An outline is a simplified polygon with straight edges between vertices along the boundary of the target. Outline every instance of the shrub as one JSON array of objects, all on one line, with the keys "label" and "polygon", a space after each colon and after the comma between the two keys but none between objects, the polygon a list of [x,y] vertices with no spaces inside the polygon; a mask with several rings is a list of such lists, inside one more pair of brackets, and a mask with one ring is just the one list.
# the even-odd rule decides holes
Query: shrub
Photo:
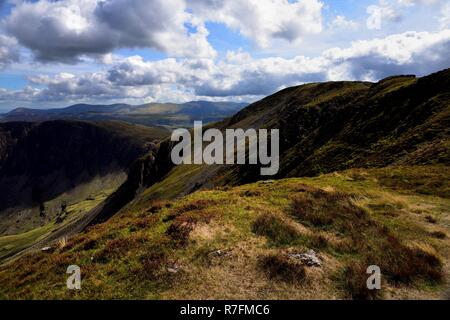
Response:
[{"label": "shrub", "polygon": [[[408,284],[416,279],[421,278],[433,281],[442,281],[442,263],[438,257],[419,248],[411,248],[403,244],[388,228],[373,220],[367,212],[354,204],[349,194],[330,192],[320,190],[302,194],[293,199],[291,211],[293,215],[301,221],[319,229],[326,228],[337,232],[340,236],[345,235],[346,239],[334,247],[339,252],[355,254],[361,258],[356,262],[349,264],[345,270],[343,282],[350,296],[360,299],[373,298],[374,293],[366,292],[365,286],[367,277],[364,266],[378,265],[386,279],[394,283],[403,283]],[[314,245],[326,244],[319,239],[312,238],[309,244]]]},{"label": "shrub", "polygon": [[314,248],[321,249],[327,248],[329,244],[327,239],[322,235],[318,235],[314,234],[310,236],[308,244],[312,247]]},{"label": "shrub", "polygon": [[294,198],[292,202],[291,209],[292,215],[301,221],[309,224],[315,227],[326,228],[331,228],[341,232],[349,232],[359,225],[368,223],[369,221],[366,211],[352,203],[350,196],[346,194],[337,192],[326,192],[319,189],[310,193],[304,193]]},{"label": "shrub", "polygon": [[297,240],[300,236],[296,229],[279,218],[271,214],[264,213],[258,217],[254,222],[252,227],[254,233],[258,235],[265,236],[270,239],[274,243],[280,245],[287,245],[291,244]]},{"label": "shrub", "polygon": [[278,279],[285,282],[290,283],[297,284],[301,283],[305,280],[306,276],[305,269],[303,265],[289,258],[288,256],[280,254],[274,254],[272,255],[260,257],[258,263],[260,267],[264,270],[271,279]]},{"label": "shrub", "polygon": [[408,284],[418,278],[422,278],[433,281],[441,281],[443,273],[441,260],[436,256],[419,248],[410,248],[401,243],[396,237],[391,234],[387,234],[382,238],[378,239],[378,242],[372,242],[358,248],[358,251],[363,254],[363,261],[367,261],[367,265],[377,265],[381,268],[382,272],[391,282]]},{"label": "shrub", "polygon": [[445,239],[447,237],[446,233],[445,233],[441,231],[435,231],[431,233],[432,236],[439,239]]},{"label": "shrub", "polygon": [[84,251],[88,250],[92,250],[92,249],[96,248],[97,244],[97,241],[94,239],[89,239],[89,238],[82,242],[80,246],[80,250]]},{"label": "shrub", "polygon": [[140,259],[141,263],[141,273],[146,279],[153,280],[160,280],[161,278],[166,272],[165,268],[168,263],[168,255],[164,247],[156,245],[152,245],[147,251]]},{"label": "shrub", "polygon": [[213,205],[217,203],[213,200],[205,200],[201,199],[199,200],[195,200],[176,209],[176,211],[180,214],[191,211],[197,210],[201,210]]},{"label": "shrub", "polygon": [[156,216],[149,216],[138,220],[135,224],[135,227],[139,229],[146,229],[150,227],[155,225],[158,221],[160,219]]},{"label": "shrub", "polygon": [[257,190],[247,190],[245,191],[244,191],[240,193],[240,197],[253,197],[260,196],[261,194],[261,192]]},{"label": "shrub", "polygon": [[184,247],[188,244],[190,232],[193,230],[195,221],[190,221],[186,219],[176,219],[169,227],[166,232],[174,242],[176,246],[180,247]]},{"label": "shrub", "polygon": [[169,227],[166,233],[174,240],[176,246],[181,247],[185,247],[188,243],[190,233],[194,228],[195,224],[202,222],[203,223],[209,223],[212,218],[214,217],[215,213],[208,211],[193,211],[175,217],[173,221]]},{"label": "shrub", "polygon": [[150,206],[147,210],[148,214],[149,213],[155,214],[165,207],[167,208],[170,207],[170,203],[169,202],[161,201],[153,201]]},{"label": "shrub", "polygon": [[436,224],[437,222],[437,220],[433,217],[429,215],[425,217],[426,221],[432,224]]},{"label": "shrub", "polygon": [[367,273],[367,266],[359,262],[351,262],[344,268],[342,276],[343,281],[342,282],[343,289],[347,292],[349,298],[357,300],[371,300],[381,298],[381,290],[369,290],[367,287],[367,280],[369,275]]},{"label": "shrub", "polygon": [[121,238],[107,241],[103,249],[96,252],[94,256],[95,261],[106,262],[112,259],[116,258],[120,258],[126,255],[128,251],[140,244],[144,243],[144,238],[129,237],[127,238]]},{"label": "shrub", "polygon": [[164,222],[172,221],[173,220],[179,216],[183,215],[184,213],[203,210],[215,204],[216,202],[213,200],[196,200],[177,208],[174,208],[170,214],[163,219]]}]

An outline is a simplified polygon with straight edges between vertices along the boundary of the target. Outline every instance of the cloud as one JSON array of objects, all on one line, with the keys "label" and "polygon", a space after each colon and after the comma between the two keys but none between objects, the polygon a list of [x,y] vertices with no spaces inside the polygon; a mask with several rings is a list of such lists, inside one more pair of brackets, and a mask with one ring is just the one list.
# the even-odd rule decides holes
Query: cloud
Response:
[{"label": "cloud", "polygon": [[336,16],[334,20],[330,23],[330,27],[333,29],[347,29],[354,30],[358,28],[359,24],[357,22],[347,19],[345,16],[339,15],[337,16]]},{"label": "cloud", "polygon": [[172,56],[195,57],[211,57],[215,55],[215,51],[207,41],[208,32],[202,24],[193,20],[191,15],[186,12],[184,0],[66,0],[54,1],[43,0],[36,2],[20,2],[13,8],[11,13],[5,20],[5,28],[12,36],[16,37],[20,44],[32,50],[37,60],[48,61],[77,62],[83,55],[104,55],[120,48],[152,48],[166,53]]},{"label": "cloud", "polygon": [[446,3],[443,7],[441,11],[441,15],[439,19],[440,25],[442,29],[444,29],[450,27],[450,3]]},{"label": "cloud", "polygon": [[370,5],[367,9],[367,13],[370,15],[367,19],[366,24],[367,28],[373,30],[373,29],[377,30],[381,29],[383,23],[387,21],[387,22],[391,22],[400,21],[401,16],[394,8],[389,5],[387,1],[383,0],[380,0],[379,5]]},{"label": "cloud", "polygon": [[450,66],[450,57],[445,52],[450,50],[450,30],[444,30],[439,32],[408,32],[389,36],[385,38],[354,42],[351,47],[344,49],[337,48],[326,51],[322,56],[330,62],[328,78],[332,80],[340,80],[344,79],[359,80],[377,80],[392,75],[411,73],[421,76],[430,73],[435,72]]},{"label": "cloud", "polygon": [[322,3],[318,0],[248,0],[234,1],[200,0],[64,0],[55,1],[41,0],[39,1],[16,1],[11,13],[5,18],[4,25],[9,34],[15,37],[21,45],[31,50],[37,60],[46,62],[53,61],[68,63],[75,63],[85,56],[101,57],[121,48],[151,48],[172,57],[193,57],[210,58],[217,54],[208,41],[209,33],[205,24],[212,21],[224,24],[253,40],[261,47],[268,47],[274,39],[281,39],[296,43],[306,35],[321,33],[322,27]]},{"label": "cloud", "polygon": [[447,0],[397,0],[397,1],[400,5],[407,6],[412,6],[417,4],[424,5],[432,5],[445,2]]},{"label": "cloud", "polygon": [[16,41],[12,38],[10,38],[0,34],[0,70],[3,69],[11,63],[19,61],[19,56],[20,56],[18,47]]},{"label": "cloud", "polygon": [[30,86],[23,91],[15,92],[6,91],[0,92],[0,100],[49,101],[110,101],[126,100],[141,101],[183,101],[201,98],[243,100],[256,99],[286,87],[311,82],[334,80],[360,80],[375,81],[391,75],[414,73],[421,76],[450,66],[450,29],[437,32],[408,32],[377,39],[353,42],[348,48],[335,48],[327,50],[317,57],[298,56],[290,59],[277,57],[255,59],[242,50],[229,52],[223,59],[198,58],[178,59],[170,58],[157,61],[147,61],[138,56],[126,58],[116,62],[106,70],[78,75],[62,73],[56,76],[41,75],[30,78]]},{"label": "cloud", "polygon": [[[418,6],[422,6],[414,9],[415,11],[430,8],[435,12],[440,12],[441,20],[445,18],[445,8],[448,4],[448,0],[378,0],[378,4],[368,6],[366,10],[369,16],[366,21],[367,28],[371,30],[380,30],[385,25],[389,23],[402,21],[407,17],[407,13],[411,13],[411,8]],[[436,17],[432,18],[436,20]]]},{"label": "cloud", "polygon": [[323,5],[321,1],[317,0],[297,0],[293,1],[283,0],[250,0],[232,1],[210,0],[188,0],[189,5],[197,17],[206,21],[210,21],[222,23],[232,29],[239,31],[242,35],[255,41],[261,47],[266,48],[276,39],[286,40],[290,42],[295,42],[301,40],[305,35],[316,34],[322,32],[322,11]]}]

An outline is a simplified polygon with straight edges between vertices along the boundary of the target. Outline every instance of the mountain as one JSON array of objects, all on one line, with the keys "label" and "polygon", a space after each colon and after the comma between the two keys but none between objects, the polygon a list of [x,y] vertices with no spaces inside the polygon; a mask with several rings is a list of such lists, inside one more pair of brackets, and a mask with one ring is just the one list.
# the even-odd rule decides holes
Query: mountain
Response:
[{"label": "mountain", "polygon": [[[56,120],[37,123],[21,122],[0,123],[0,233],[11,233],[23,231],[46,222],[48,218],[54,217],[62,201],[72,204],[111,189],[115,187],[122,182],[131,163],[139,157],[154,149],[157,142],[168,136],[168,131],[161,128],[154,128],[118,122],[99,122],[95,123],[80,121]],[[46,205],[47,219],[39,219],[39,205]]]},{"label": "mountain", "polygon": [[[450,108],[450,70],[443,71],[423,78],[411,76],[390,77],[377,83],[359,82],[342,82],[314,83],[286,89],[249,106],[232,117],[214,125],[217,129],[234,128],[255,128],[280,129],[280,169],[275,178],[310,176],[353,168],[363,168],[384,167],[392,165],[450,165]],[[259,165],[225,166],[190,166],[183,165],[171,169],[164,179],[155,184],[147,184],[152,188],[144,194],[148,199],[174,197],[188,194],[203,187],[210,188],[215,186],[236,185],[253,182],[261,179]],[[168,157],[160,152],[159,157]]]},{"label": "mountain", "polygon": [[247,105],[246,103],[221,102],[193,101],[181,104],[167,103],[153,103],[135,106],[124,104],[100,105],[78,104],[64,108],[43,110],[39,109],[19,108],[15,109],[0,117],[0,121],[4,122],[19,121],[40,121],[60,119],[70,119],[95,121],[104,120],[119,120],[142,125],[155,126],[181,127],[191,125],[195,120],[207,122],[219,121],[234,114]]},{"label": "mountain", "polygon": [[[34,248],[25,251],[0,268],[0,297],[62,298],[201,299],[213,298],[224,299],[337,299],[438,299],[444,296],[450,259],[450,131],[450,69],[424,77],[406,76],[391,77],[377,82],[340,82],[314,83],[285,89],[248,106],[231,117],[208,126],[222,131],[228,128],[280,129],[280,170],[274,177],[261,177],[259,165],[173,165],[170,159],[173,143],[166,139],[133,162],[123,184],[84,214],[90,218],[84,228],[69,229],[37,240]],[[46,289],[59,281],[68,264],[75,263],[85,270],[81,292],[68,292],[63,284],[51,291]],[[367,287],[367,268],[371,265],[379,266],[382,274],[382,290],[370,291]],[[25,236],[0,240],[0,250],[16,244]],[[44,252],[37,250],[44,246],[51,246]]]}]

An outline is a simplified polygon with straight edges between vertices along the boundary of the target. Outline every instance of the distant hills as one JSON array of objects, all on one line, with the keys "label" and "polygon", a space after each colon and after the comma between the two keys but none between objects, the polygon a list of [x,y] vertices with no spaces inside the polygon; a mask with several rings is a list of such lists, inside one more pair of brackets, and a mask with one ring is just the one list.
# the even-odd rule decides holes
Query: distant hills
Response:
[{"label": "distant hills", "polygon": [[212,122],[221,120],[234,114],[246,106],[246,103],[223,102],[193,101],[181,104],[167,103],[152,103],[134,106],[126,104],[99,105],[79,104],[73,105],[65,108],[49,109],[39,109],[17,108],[3,115],[0,115],[0,122],[21,121],[43,121],[59,119],[86,120],[92,121],[109,120],[117,120],[149,126],[158,126],[175,127],[192,126],[193,120],[201,120],[205,122]]}]

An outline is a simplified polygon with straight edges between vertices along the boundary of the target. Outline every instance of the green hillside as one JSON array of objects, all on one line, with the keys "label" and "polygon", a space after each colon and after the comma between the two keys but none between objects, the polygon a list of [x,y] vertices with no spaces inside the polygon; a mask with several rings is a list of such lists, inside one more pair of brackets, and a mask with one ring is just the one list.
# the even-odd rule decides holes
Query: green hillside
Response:
[{"label": "green hillside", "polygon": [[[108,298],[149,299],[301,299],[370,298],[407,299],[441,298],[443,294],[450,255],[450,217],[450,197],[442,189],[449,190],[450,172],[449,167],[421,166],[366,170],[356,169],[310,178],[295,178],[255,183],[233,188],[221,188],[198,192],[175,201],[155,201],[139,204],[130,204],[108,222],[91,227],[85,232],[67,241],[59,241],[51,252],[37,252],[0,268],[0,297],[26,299],[103,299]],[[365,286],[366,276],[365,268],[369,264],[379,264],[383,273],[383,286],[381,291],[368,291]],[[69,264],[78,264],[82,271],[82,290],[76,292],[65,289],[66,269]],[[294,255],[314,249],[322,266],[305,266]],[[444,185],[440,188],[427,181],[443,181]]]},{"label": "green hillside", "polygon": [[[314,83],[286,89],[253,104],[227,119],[208,126],[223,130],[230,128],[280,128],[280,172],[275,176],[261,178],[259,165],[228,166],[188,165],[174,166],[169,158],[173,143],[166,139],[134,161],[123,184],[86,214],[90,219],[79,235],[61,232],[0,268],[0,298],[54,298],[209,299],[337,299],[438,299],[444,297],[448,284],[450,249],[450,165],[449,161],[450,95],[450,69],[426,77],[402,76],[385,79],[377,83],[359,82]],[[83,276],[83,289],[78,292],[67,291],[65,269],[71,264],[80,265]],[[380,266],[383,276],[382,291],[369,291],[366,286],[367,268],[370,264]],[[45,252],[38,250],[44,245],[52,246]]]}]

